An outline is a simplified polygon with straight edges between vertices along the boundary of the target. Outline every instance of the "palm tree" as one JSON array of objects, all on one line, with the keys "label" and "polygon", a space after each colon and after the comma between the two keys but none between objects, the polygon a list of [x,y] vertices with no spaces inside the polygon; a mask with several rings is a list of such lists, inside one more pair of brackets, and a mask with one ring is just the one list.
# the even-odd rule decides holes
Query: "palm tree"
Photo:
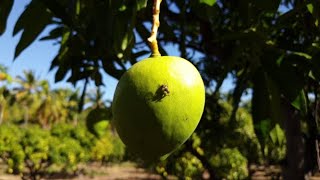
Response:
[{"label": "palm tree", "polygon": [[7,84],[11,83],[11,77],[7,72],[7,67],[4,66],[0,64],[0,82],[5,83],[3,87],[2,85],[0,88],[0,125],[3,122],[4,114],[7,103],[12,101],[8,101],[12,97],[9,91],[6,86]]},{"label": "palm tree", "polygon": [[40,103],[37,107],[35,112],[37,121],[42,127],[48,127],[50,123],[51,119],[55,119],[57,117],[56,112],[53,107],[53,100],[54,102],[48,81],[44,80],[43,80],[39,82],[39,86],[41,87],[41,91],[38,91],[36,95],[37,95],[37,99],[41,100],[40,101]]},{"label": "palm tree", "polygon": [[103,100],[103,94],[105,94],[105,92],[103,91],[98,87],[97,86],[94,93],[91,92],[87,93],[88,99],[90,104],[91,102],[92,104],[92,108],[95,109],[93,108],[103,107],[107,107],[105,106],[109,107],[111,103],[110,101]]},{"label": "palm tree", "polygon": [[63,89],[51,90],[47,81],[43,81],[40,83],[42,87],[42,92],[38,93],[38,97],[41,101],[41,102],[36,111],[37,119],[39,124],[40,124],[44,127],[49,127],[53,124],[59,122],[64,122],[69,120],[73,120],[76,121],[77,112],[78,98],[77,91],[73,91],[69,89]]},{"label": "palm tree", "polygon": [[41,90],[41,86],[40,88],[39,83],[36,78],[33,72],[34,71],[24,71],[24,76],[18,76],[16,80],[17,84],[18,82],[20,86],[13,89],[16,91],[16,98],[17,102],[21,103],[22,107],[23,105],[24,113],[24,123],[27,124],[30,118],[31,113],[30,110],[30,109],[36,100],[36,92],[40,92]]},{"label": "palm tree", "polygon": [[10,93],[6,87],[4,86],[5,87],[1,87],[0,90],[0,125],[3,122],[4,114],[7,103],[7,100],[10,95]]}]

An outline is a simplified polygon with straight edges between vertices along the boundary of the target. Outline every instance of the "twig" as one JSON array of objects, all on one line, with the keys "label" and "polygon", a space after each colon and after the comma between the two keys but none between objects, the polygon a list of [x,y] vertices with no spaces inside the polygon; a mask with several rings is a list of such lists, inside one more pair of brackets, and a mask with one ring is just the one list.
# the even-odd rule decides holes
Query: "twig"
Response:
[{"label": "twig", "polygon": [[160,26],[159,16],[160,12],[160,4],[162,0],[154,0],[153,9],[153,22],[152,26],[151,33],[150,37],[148,38],[148,42],[152,52],[151,56],[153,57],[157,56],[161,56],[160,51],[159,53],[158,46],[157,39],[156,39],[159,26]]},{"label": "twig", "polygon": [[[317,93],[315,93],[315,111],[314,115],[316,124],[318,128],[318,109],[319,103],[318,105],[319,101],[317,99]],[[320,160],[319,149],[319,145],[318,136],[315,141],[317,142],[315,142],[316,148],[315,146],[317,154],[317,159],[318,171],[320,171]]]},{"label": "twig", "polygon": [[206,170],[209,172],[210,176],[210,180],[215,180],[219,179],[216,175],[216,173],[214,169],[211,165],[207,158],[203,155],[200,154],[197,150],[192,147],[192,140],[188,140],[185,144],[186,145],[186,149],[193,155],[200,160],[200,161]]},{"label": "twig", "polygon": [[316,147],[317,159],[318,171],[320,171],[320,162],[319,149],[319,144],[318,140],[315,140],[315,147],[316,145],[315,149]]}]

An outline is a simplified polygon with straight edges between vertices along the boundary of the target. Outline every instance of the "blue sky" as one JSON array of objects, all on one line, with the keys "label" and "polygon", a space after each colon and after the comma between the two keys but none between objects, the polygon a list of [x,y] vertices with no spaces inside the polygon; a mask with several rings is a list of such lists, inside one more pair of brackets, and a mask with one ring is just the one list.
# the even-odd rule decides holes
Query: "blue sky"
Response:
[{"label": "blue sky", "polygon": [[[14,1],[14,5],[9,17],[7,24],[7,28],[4,34],[0,38],[0,64],[8,67],[8,73],[14,77],[18,75],[22,75],[24,70],[30,70],[34,71],[36,76],[40,79],[46,79],[50,82],[51,88],[57,88],[61,87],[74,88],[71,84],[64,81],[56,83],[54,83],[54,71],[48,71],[52,60],[58,52],[59,48],[59,45],[54,45],[54,41],[35,41],[26,49],[13,61],[15,47],[17,44],[21,34],[21,32],[17,35],[13,37],[12,35],[15,22],[23,11],[25,7],[31,0],[18,0]],[[103,73],[103,80],[105,87],[101,89],[106,92],[104,99],[112,100],[114,92],[117,82],[118,81],[105,73]],[[179,56],[179,52],[177,48],[173,46],[164,47],[171,56]],[[228,91],[232,85],[230,78],[224,84],[222,88],[223,91]],[[46,28],[39,37],[48,34],[51,28]],[[94,85],[92,82],[89,87],[89,91],[94,89]],[[83,86],[79,82],[77,88]]]},{"label": "blue sky", "polygon": [[[16,46],[21,35],[21,32],[17,35],[13,37],[12,35],[15,22],[23,11],[25,7],[31,0],[20,0],[18,1],[14,1],[14,5],[9,17],[7,24],[7,28],[5,33],[0,37],[0,64],[8,67],[8,73],[14,77],[18,75],[22,75],[24,70],[30,70],[34,71],[36,76],[40,79],[46,79],[49,81],[52,88],[59,88],[61,87],[74,88],[71,84],[64,81],[56,83],[54,83],[54,77],[55,71],[49,71],[50,66],[52,60],[58,52],[59,48],[59,45],[54,45],[53,41],[36,41],[31,44],[31,46],[26,49],[13,61],[15,46]],[[117,83],[117,80],[111,77],[104,73],[104,77],[103,77],[105,85],[104,91],[107,91],[105,99],[112,100],[114,90]],[[51,28],[46,28],[39,37],[48,34]],[[91,82],[90,86],[93,91],[94,86]],[[76,88],[80,87],[83,85],[80,83]]]},{"label": "blue sky", "polygon": [[[13,60],[15,47],[18,42],[19,38],[20,38],[21,32],[14,37],[12,36],[14,25],[16,21],[24,9],[26,4],[28,4],[29,0],[20,0],[18,1],[14,1],[14,6],[10,14],[7,24],[7,28],[4,34],[0,38],[0,63],[8,67],[9,68],[9,72],[12,76],[21,75],[24,70],[33,70],[38,77],[44,78],[48,77],[49,82],[53,82],[52,76],[53,72],[49,73],[48,70],[50,66],[50,61],[56,54],[58,50],[58,46],[53,46],[53,42],[48,41],[46,42],[38,42],[40,41],[35,42],[28,48],[14,61]],[[47,33],[49,29],[45,29],[47,30],[43,33]]]}]

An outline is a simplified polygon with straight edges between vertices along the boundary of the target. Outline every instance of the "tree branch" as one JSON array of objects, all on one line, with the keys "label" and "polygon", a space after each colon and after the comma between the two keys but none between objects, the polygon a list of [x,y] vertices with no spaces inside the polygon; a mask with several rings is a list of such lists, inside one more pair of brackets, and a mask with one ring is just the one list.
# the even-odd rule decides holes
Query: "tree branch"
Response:
[{"label": "tree branch", "polygon": [[156,56],[161,56],[161,55],[158,49],[158,45],[156,37],[157,35],[158,29],[160,25],[159,17],[160,11],[160,4],[162,0],[154,0],[153,9],[153,22],[152,26],[151,33],[150,37],[148,38],[148,42],[152,52],[151,56],[155,57]]},{"label": "tree branch", "polygon": [[205,169],[208,170],[208,171],[210,175],[210,179],[212,180],[216,180],[219,178],[216,175],[215,171],[206,157],[200,154],[199,153],[199,152],[192,147],[192,141],[188,141],[185,143],[186,147],[187,151],[188,151],[193,155],[200,160]]}]

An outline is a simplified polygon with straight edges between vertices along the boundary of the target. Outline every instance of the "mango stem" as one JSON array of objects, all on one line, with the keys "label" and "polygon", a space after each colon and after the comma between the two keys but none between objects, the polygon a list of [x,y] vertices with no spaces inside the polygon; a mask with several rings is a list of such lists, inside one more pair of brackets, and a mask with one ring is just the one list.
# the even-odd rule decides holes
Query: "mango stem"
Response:
[{"label": "mango stem", "polygon": [[151,31],[151,35],[150,36],[147,40],[152,52],[151,57],[161,56],[161,55],[158,49],[157,36],[158,29],[160,25],[159,17],[160,11],[160,5],[162,0],[154,0],[153,5],[153,22]]}]

